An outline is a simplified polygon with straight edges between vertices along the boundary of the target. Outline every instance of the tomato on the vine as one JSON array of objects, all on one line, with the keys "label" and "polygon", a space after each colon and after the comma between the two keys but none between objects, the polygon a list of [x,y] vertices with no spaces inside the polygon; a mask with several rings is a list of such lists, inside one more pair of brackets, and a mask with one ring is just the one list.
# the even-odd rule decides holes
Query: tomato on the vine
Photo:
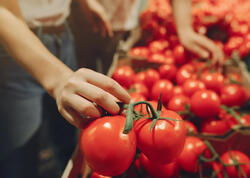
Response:
[{"label": "tomato on the vine", "polygon": [[133,160],[136,150],[136,137],[134,132],[132,129],[128,134],[124,134],[123,131],[125,123],[125,117],[117,115],[118,116],[108,116],[97,119],[92,122],[83,129],[80,134],[79,141],[79,147],[83,154],[88,164],[92,170],[102,175],[109,176],[115,176],[121,174],[128,169]]},{"label": "tomato on the vine", "polygon": [[212,118],[210,118],[202,122],[201,127],[201,132],[207,134],[222,135],[224,134],[231,129],[231,126],[228,121],[220,119]]}]

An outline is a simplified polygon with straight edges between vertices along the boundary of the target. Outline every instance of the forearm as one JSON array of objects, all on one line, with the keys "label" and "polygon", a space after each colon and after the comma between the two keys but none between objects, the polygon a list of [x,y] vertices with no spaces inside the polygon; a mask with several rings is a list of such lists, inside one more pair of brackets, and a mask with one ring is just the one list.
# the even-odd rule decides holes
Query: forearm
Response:
[{"label": "forearm", "polygon": [[12,57],[34,77],[53,97],[54,93],[54,89],[57,85],[57,81],[59,81],[60,77],[64,77],[65,75],[69,75],[73,72],[65,65],[53,55],[49,52],[36,36],[30,31],[28,27],[24,22],[20,20],[5,8],[0,7],[0,39],[1,43],[6,49]]},{"label": "forearm", "polygon": [[190,30],[192,29],[191,10],[191,0],[171,0],[172,7],[173,9],[173,13],[175,21],[178,34],[182,33],[181,32],[181,31]]}]

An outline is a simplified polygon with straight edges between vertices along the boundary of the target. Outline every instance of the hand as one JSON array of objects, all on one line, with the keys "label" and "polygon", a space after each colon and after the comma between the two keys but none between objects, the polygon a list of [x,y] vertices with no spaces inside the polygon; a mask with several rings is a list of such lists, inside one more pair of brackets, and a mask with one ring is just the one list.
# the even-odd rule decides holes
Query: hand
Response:
[{"label": "hand", "polygon": [[91,23],[94,27],[94,31],[100,31],[102,36],[106,36],[107,33],[109,37],[113,37],[113,33],[110,21],[109,21],[106,13],[104,8],[98,1],[94,0],[81,0],[80,3],[81,6],[83,11],[88,17]]},{"label": "hand", "polygon": [[197,33],[192,30],[183,30],[179,33],[179,37],[182,44],[185,48],[201,57],[206,59],[210,57],[211,57],[213,65],[214,64],[218,64],[221,66],[223,62],[223,53],[221,49],[211,40],[205,36],[201,35]]},{"label": "hand", "polygon": [[106,76],[91,70],[84,68],[82,68],[75,72],[74,72],[61,80],[58,85],[54,92],[54,96],[56,100],[59,112],[63,115],[63,117],[73,125],[79,128],[87,119],[82,118],[82,114],[91,118],[96,118],[101,116],[101,112],[97,105],[99,105],[112,114],[117,114],[120,109],[116,102],[121,101],[128,104],[130,100],[130,96],[117,82],[110,78]]}]

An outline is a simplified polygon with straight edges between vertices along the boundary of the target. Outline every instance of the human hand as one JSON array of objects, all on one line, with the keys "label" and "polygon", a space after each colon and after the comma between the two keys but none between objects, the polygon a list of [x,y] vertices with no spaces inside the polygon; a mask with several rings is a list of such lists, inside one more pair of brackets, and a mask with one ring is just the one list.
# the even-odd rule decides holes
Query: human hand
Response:
[{"label": "human hand", "polygon": [[94,0],[81,0],[80,2],[79,0],[82,9],[83,11],[88,17],[90,21],[94,28],[94,31],[100,31],[102,36],[106,36],[106,34],[110,37],[114,36],[113,35],[113,33],[110,21],[109,21],[106,13],[104,8],[98,1]]},{"label": "human hand", "polygon": [[223,57],[223,51],[211,40],[205,36],[201,35],[197,33],[192,30],[187,30],[187,29],[179,32],[179,37],[180,41],[185,48],[203,58],[208,59],[206,58],[211,58],[212,62],[212,64],[217,64],[222,67],[224,55]]},{"label": "human hand", "polygon": [[58,85],[54,92],[54,96],[56,100],[59,112],[62,114],[65,119],[73,125],[79,128],[87,119],[82,118],[82,114],[91,118],[96,118],[101,116],[101,112],[97,105],[99,105],[112,114],[117,114],[120,109],[116,102],[121,101],[128,104],[130,100],[130,96],[117,82],[110,78],[104,75],[91,70],[86,68],[82,68],[77,71],[73,72],[62,79],[61,80]]}]

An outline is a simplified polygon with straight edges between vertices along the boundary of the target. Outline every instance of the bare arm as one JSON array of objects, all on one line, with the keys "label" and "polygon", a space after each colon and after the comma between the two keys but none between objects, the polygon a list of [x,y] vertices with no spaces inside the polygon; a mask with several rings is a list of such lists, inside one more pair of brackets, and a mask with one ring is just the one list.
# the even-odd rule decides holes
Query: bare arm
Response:
[{"label": "bare arm", "polygon": [[[128,103],[130,98],[125,90],[120,85],[110,78],[103,75],[87,69],[79,69],[78,71],[74,72],[70,69],[46,49],[44,45],[40,41],[29,29],[22,19],[16,17],[19,11],[12,12],[6,7],[10,7],[8,3],[4,4],[5,0],[0,0],[0,43],[6,48],[10,55],[36,79],[48,92],[51,96],[55,98],[60,112],[70,123],[78,127],[82,120],[81,114],[91,117],[99,117],[100,113],[97,107],[91,102],[94,102],[101,106],[108,111],[115,114],[119,111],[119,106],[116,104],[117,98],[122,101]],[[13,2],[17,0],[8,0],[8,2]]]}]

